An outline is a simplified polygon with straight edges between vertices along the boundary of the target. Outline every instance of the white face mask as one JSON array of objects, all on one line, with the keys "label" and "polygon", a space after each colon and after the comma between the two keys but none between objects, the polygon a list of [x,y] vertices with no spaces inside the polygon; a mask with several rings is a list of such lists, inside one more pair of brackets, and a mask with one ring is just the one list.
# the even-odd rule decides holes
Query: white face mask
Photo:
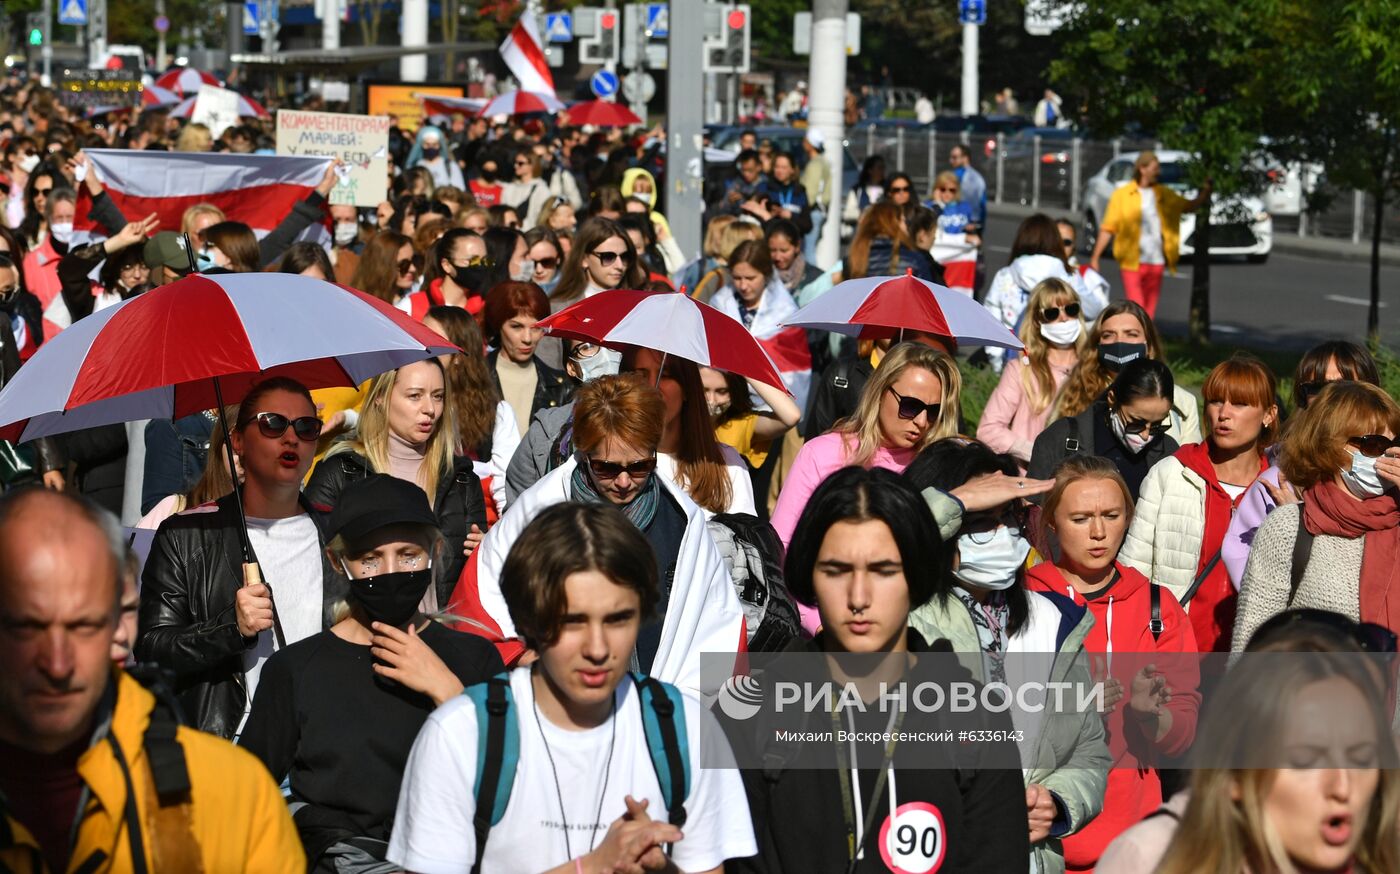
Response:
[{"label": "white face mask", "polygon": [[519,269],[513,278],[515,281],[526,282],[532,281],[535,267],[535,261],[526,258],[521,264]]},{"label": "white face mask", "polygon": [[50,225],[50,231],[55,241],[66,245],[70,241],[73,231],[73,223],[69,222],[63,223],[54,223]]},{"label": "white face mask", "polygon": [[1040,328],[1040,334],[1044,339],[1053,344],[1063,346],[1073,345],[1082,334],[1083,326],[1078,319],[1066,321],[1060,321],[1042,324]]},{"label": "white face mask", "polygon": [[347,246],[354,242],[358,235],[359,231],[358,223],[354,222],[337,222],[334,227],[334,243],[339,246]]},{"label": "white face mask", "polygon": [[38,166],[40,159],[36,153],[35,155],[28,155],[19,161],[19,168],[26,173],[32,173],[34,169]]},{"label": "white face mask", "polygon": [[619,371],[622,355],[620,351],[600,347],[597,352],[588,358],[574,360],[583,381],[587,382],[602,376],[616,375]]},{"label": "white face mask", "polygon": [[1148,436],[1144,436],[1140,433],[1127,433],[1120,415],[1116,412],[1110,411],[1110,426],[1115,437],[1130,451],[1134,454],[1140,453],[1153,439]]},{"label": "white face mask", "polygon": [[1363,499],[1380,496],[1388,486],[1382,481],[1376,470],[1376,459],[1367,456],[1355,450],[1351,450],[1351,468],[1341,472],[1342,478],[1349,491],[1358,498]]},{"label": "white face mask", "polygon": [[636,192],[635,190],[632,196],[643,201],[649,205],[654,205],[654,192]]},{"label": "white face mask", "polygon": [[[961,535],[957,541],[959,553],[959,567],[953,572],[955,577],[965,583],[984,589],[1005,590],[1013,585],[1030,552],[1031,546],[1018,529],[1002,525],[993,532]],[[980,543],[973,538],[985,541]]]}]

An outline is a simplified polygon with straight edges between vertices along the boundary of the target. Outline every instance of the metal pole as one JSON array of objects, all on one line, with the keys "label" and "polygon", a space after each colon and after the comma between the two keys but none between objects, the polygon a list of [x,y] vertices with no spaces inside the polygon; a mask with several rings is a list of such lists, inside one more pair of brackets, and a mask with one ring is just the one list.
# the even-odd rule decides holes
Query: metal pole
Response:
[{"label": "metal pole", "polygon": [[1308,171],[1305,165],[1300,170],[1300,207],[1299,211],[1298,236],[1301,238],[1307,236],[1308,215],[1306,193],[1308,189]]},{"label": "metal pole", "polygon": [[1033,153],[1031,206],[1038,208],[1040,196],[1041,154],[1042,138],[1038,134],[1033,136]]},{"label": "metal pole", "polygon": [[830,166],[831,186],[830,197],[824,206],[826,217],[817,249],[817,266],[827,270],[840,259],[841,215],[845,195],[842,189],[844,149],[844,99],[847,75],[846,30],[847,0],[813,0],[813,29],[808,81],[811,85],[809,104],[809,124],[823,133],[825,145],[822,155]]},{"label": "metal pole", "polygon": [[1122,142],[1121,138],[1116,137],[1111,141],[1112,149],[1112,154],[1115,159],[1120,156]]},{"label": "metal pole", "polygon": [[904,172],[905,168],[905,153],[904,149],[905,145],[905,131],[903,127],[896,128],[896,168],[897,172]]},{"label": "metal pole", "polygon": [[699,254],[702,240],[703,186],[703,167],[702,144],[705,107],[705,84],[709,77],[703,75],[703,45],[693,34],[703,33],[703,7],[699,3],[679,2],[671,5],[670,15],[667,111],[668,162],[666,211],[670,219],[671,232],[682,252],[688,258]]},{"label": "metal pole", "polygon": [[1081,148],[1082,142],[1080,138],[1076,137],[1071,140],[1071,176],[1070,209],[1072,214],[1078,214],[1080,207],[1081,167]]},{"label": "metal pole", "polygon": [[53,15],[52,0],[43,0],[42,6],[43,24],[43,44],[41,48],[41,81],[44,86],[50,86],[52,82],[52,55]]},{"label": "metal pole", "polygon": [[1364,222],[1364,204],[1365,194],[1360,190],[1355,190],[1353,196],[1352,234],[1351,235],[1353,244],[1359,244],[1361,241]]},{"label": "metal pole", "polygon": [[996,157],[995,170],[996,186],[995,203],[1003,203],[1004,174],[1004,133],[999,132],[996,137]]},{"label": "metal pole", "polygon": [[323,50],[336,50],[340,48],[340,0],[321,0],[321,45]]},{"label": "metal pole", "polygon": [[[101,66],[107,51],[107,35],[108,31],[107,16],[107,0],[89,0],[89,20],[88,29],[89,67],[95,69]],[[156,8],[158,14],[163,14],[163,0],[158,1]],[[163,40],[164,34],[159,37]]]},{"label": "metal pole", "polygon": [[[634,62],[633,71],[639,82],[645,74],[646,64],[646,47],[650,37],[646,24],[646,12],[645,7],[640,7],[636,19],[638,33],[636,37],[636,50],[634,54]],[[641,99],[642,90],[639,86],[636,92],[637,99],[631,100],[631,109],[637,116],[645,121],[647,117],[647,102]]]},{"label": "metal pole", "polygon": [[[401,45],[405,47],[422,47],[428,43],[429,17],[428,0],[403,0],[401,8]],[[428,60],[425,54],[403,56],[400,60],[400,79],[409,82],[426,82],[428,69]]]},{"label": "metal pole", "polygon": [[874,138],[874,133],[875,127],[873,122],[867,122],[867,139],[866,158],[875,153]]},{"label": "metal pole", "polygon": [[228,66],[232,67],[232,56],[242,52],[244,43],[243,18],[244,14],[244,6],[242,2],[230,2],[225,4],[226,16],[226,47],[230,58]]},{"label": "metal pole", "polygon": [[965,116],[977,115],[979,110],[978,99],[979,91],[978,72],[979,28],[977,24],[963,24],[962,63],[961,96],[961,114]]},{"label": "metal pole", "polygon": [[930,196],[935,181],[938,174],[937,155],[937,135],[935,129],[931,128],[927,131],[928,149],[928,180],[927,185],[930,190]]}]

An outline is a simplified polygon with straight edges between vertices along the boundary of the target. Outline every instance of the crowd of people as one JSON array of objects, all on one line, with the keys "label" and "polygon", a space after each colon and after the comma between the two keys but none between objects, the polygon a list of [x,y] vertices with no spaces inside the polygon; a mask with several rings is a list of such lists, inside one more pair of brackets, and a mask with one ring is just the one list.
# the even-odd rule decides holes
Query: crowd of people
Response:
[{"label": "crowd of people", "polygon": [[[45,88],[13,82],[0,92],[0,379],[7,384],[58,333],[101,310],[196,273],[295,273],[343,283],[386,302],[449,340],[458,351],[403,365],[356,386],[310,390],[287,375],[265,378],[226,409],[4,444],[0,468],[0,863],[14,871],[637,872],[1369,872],[1400,871],[1400,796],[1392,721],[1395,678],[1346,655],[1394,655],[1400,620],[1400,414],[1366,348],[1340,340],[1313,347],[1287,375],[1242,352],[1216,363],[1196,395],[1175,378],[1153,319],[1162,271],[1176,263],[1176,220],[1191,204],[1162,192],[1150,154],[1102,224],[1091,264],[1077,264],[1074,224],[1041,214],[1022,222],[1006,264],[984,254],[985,186],[960,146],[926,193],[873,157],[834,217],[824,138],[811,129],[798,156],[747,135],[729,176],[709,190],[703,250],[684,253],[664,218],[665,136],[453,117],[391,135],[391,198],[373,210],[328,203],[336,168],[263,238],[208,203],[188,206],[180,235],[151,216],[124,216],[89,168],[84,148],[266,151],[270,130],[241,124],[220,135],[153,110],[100,126],[72,115]],[[725,679],[769,654],[868,655],[899,672],[951,652],[978,685],[1033,681],[1101,686],[1100,707],[989,719],[986,728],[1021,733],[1018,768],[968,764],[958,752],[936,767],[891,739],[877,765],[818,739],[791,750],[714,704]],[[692,295],[732,319],[774,356],[787,390],[648,348],[561,339],[538,326],[553,313],[619,288]],[[911,275],[975,298],[1024,348],[961,349],[956,337],[914,330],[872,341],[786,326],[787,317],[849,279]],[[966,418],[964,372],[991,367],[999,382],[976,422]],[[812,244],[829,219],[851,226],[842,261],[818,266]],[[81,244],[71,235],[79,185],[102,232]],[[1111,238],[1126,278],[1117,290],[1096,269]],[[155,532],[144,559],[130,549],[135,529]],[[329,230],[326,245],[296,239],[318,221]],[[733,665],[716,683],[701,653]],[[937,729],[939,717],[916,714],[904,728]]]}]

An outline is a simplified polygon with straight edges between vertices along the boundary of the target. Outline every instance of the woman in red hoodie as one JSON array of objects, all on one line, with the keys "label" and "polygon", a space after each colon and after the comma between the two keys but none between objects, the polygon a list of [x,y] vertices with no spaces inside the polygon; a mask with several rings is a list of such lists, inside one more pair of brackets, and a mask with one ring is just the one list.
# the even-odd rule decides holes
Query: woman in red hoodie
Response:
[{"label": "woman in red hoodie", "polygon": [[1189,614],[1200,652],[1229,652],[1238,598],[1222,559],[1222,548],[1234,513],[1245,492],[1270,463],[1265,451],[1274,443],[1278,432],[1277,383],[1270,369],[1255,357],[1237,353],[1211,370],[1202,388],[1208,437],[1203,442],[1182,446],[1175,454],[1158,462],[1148,473],[1140,490],[1135,516],[1122,549],[1121,560],[1171,591]]},{"label": "woman in red hoodie", "polygon": [[1042,517],[1048,539],[1058,543],[1060,557],[1055,563],[1043,562],[1027,573],[1028,589],[1055,592],[1087,606],[1096,620],[1083,645],[1095,662],[1095,675],[1105,679],[1105,722],[1113,764],[1109,774],[1102,813],[1080,831],[1063,840],[1067,872],[1091,872],[1108,842],[1162,804],[1161,782],[1155,766],[1160,758],[1183,755],[1194,737],[1200,701],[1196,643],[1189,620],[1171,592],[1115,560],[1134,512],[1128,488],[1111,460],[1083,455],[1068,458],[1056,469],[1056,485],[1044,500]]}]

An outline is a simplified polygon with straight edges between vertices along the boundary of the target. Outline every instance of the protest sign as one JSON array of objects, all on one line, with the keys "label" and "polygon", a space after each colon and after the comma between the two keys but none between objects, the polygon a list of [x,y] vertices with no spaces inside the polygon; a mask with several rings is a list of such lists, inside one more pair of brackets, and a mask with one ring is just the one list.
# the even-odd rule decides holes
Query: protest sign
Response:
[{"label": "protest sign", "polygon": [[208,85],[201,85],[192,112],[191,122],[208,126],[214,138],[218,139],[228,127],[239,124],[239,96],[235,91]]},{"label": "protest sign", "polygon": [[64,69],[57,85],[57,96],[62,105],[85,112],[99,108],[106,110],[117,108],[139,106],[141,102],[142,84],[133,70],[110,70]]},{"label": "protest sign", "polygon": [[387,116],[372,116],[306,111],[280,110],[277,114],[276,150],[280,155],[341,157],[349,170],[339,178],[329,198],[331,204],[349,204],[357,206],[375,206],[387,198],[389,120]]}]

